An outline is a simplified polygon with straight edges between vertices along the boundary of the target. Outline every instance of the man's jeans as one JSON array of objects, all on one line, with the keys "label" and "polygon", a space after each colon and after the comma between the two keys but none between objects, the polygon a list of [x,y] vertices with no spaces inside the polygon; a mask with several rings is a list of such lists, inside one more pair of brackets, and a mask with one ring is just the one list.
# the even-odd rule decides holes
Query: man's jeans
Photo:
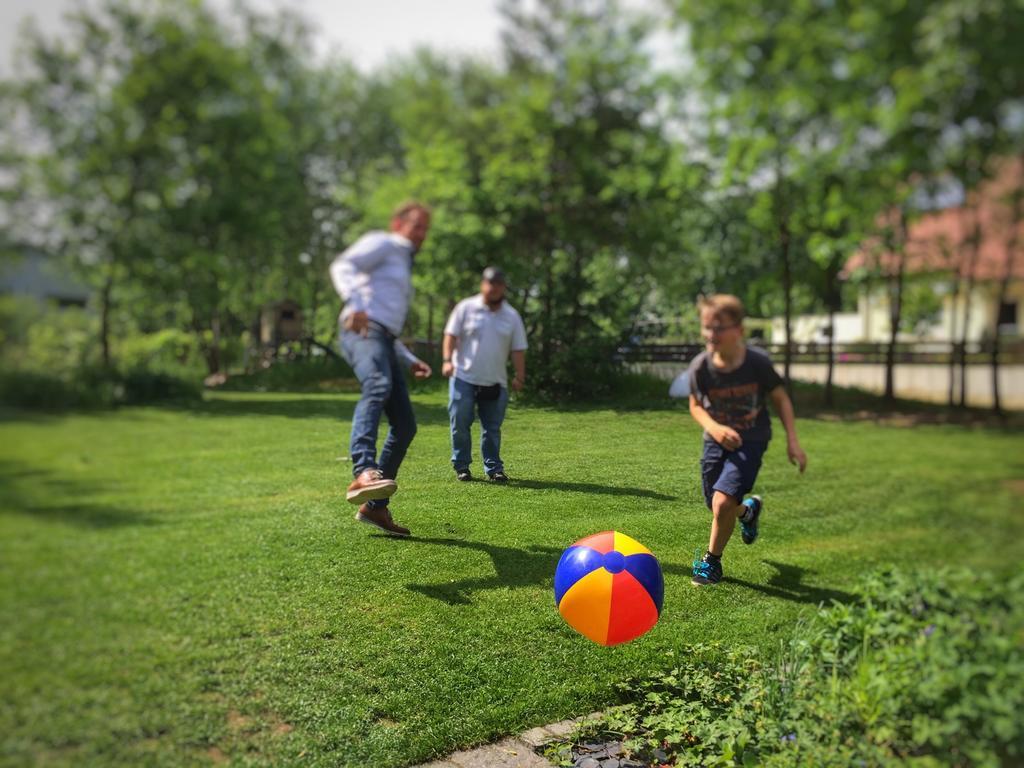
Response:
[{"label": "man's jeans", "polygon": [[[366,336],[350,331],[342,331],[340,342],[342,354],[353,369],[361,385],[361,397],[354,411],[349,452],[355,477],[366,469],[379,468],[386,478],[395,479],[417,428],[406,382],[394,349],[394,337],[375,325],[371,325]],[[387,415],[390,426],[378,463],[376,456],[378,429],[382,413]],[[384,506],[388,502],[384,501],[377,506]]]},{"label": "man's jeans", "polygon": [[453,450],[452,463],[455,470],[468,469],[472,459],[470,428],[474,420],[474,408],[479,414],[481,429],[481,450],[485,470],[488,474],[505,470],[500,455],[501,429],[509,399],[508,388],[502,387],[498,398],[494,400],[478,400],[475,396],[475,386],[452,376],[449,387],[450,394],[448,407]]}]

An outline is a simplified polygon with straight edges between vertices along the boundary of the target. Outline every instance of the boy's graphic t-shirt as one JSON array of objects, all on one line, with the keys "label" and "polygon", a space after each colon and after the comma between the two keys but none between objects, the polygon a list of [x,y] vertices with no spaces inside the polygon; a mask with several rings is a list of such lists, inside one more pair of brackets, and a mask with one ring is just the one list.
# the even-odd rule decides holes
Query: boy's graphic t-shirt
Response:
[{"label": "boy's graphic t-shirt", "polygon": [[[699,354],[691,363],[688,370],[689,374],[691,393],[708,412],[714,420],[737,431],[744,441],[768,441],[771,436],[771,421],[766,405],[766,395],[784,382],[776,371],[770,358],[764,351],[748,346],[743,363],[734,370],[725,372],[715,368],[711,363],[711,357],[706,351]],[[704,439],[710,441],[710,437],[705,431]]]}]

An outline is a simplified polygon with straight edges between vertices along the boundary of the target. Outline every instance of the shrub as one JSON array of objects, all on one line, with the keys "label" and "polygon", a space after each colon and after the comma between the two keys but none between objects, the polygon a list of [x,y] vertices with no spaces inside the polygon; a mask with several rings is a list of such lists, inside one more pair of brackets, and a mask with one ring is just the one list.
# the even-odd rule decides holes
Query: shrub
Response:
[{"label": "shrub", "polygon": [[554,402],[597,400],[613,394],[616,380],[621,374],[621,365],[614,360],[615,345],[613,341],[596,339],[554,348],[546,363],[538,352],[528,357],[528,373],[530,381],[530,395],[539,400]]},{"label": "shrub", "polygon": [[31,409],[52,410],[69,407],[94,406],[104,405],[102,394],[97,392],[92,393],[95,397],[88,397],[86,391],[59,377],[33,371],[15,370],[0,371],[0,402],[5,406]]},{"label": "shrub", "polygon": [[197,336],[179,329],[169,328],[157,332],[145,334],[140,333],[127,335],[119,341],[116,351],[116,359],[119,366],[125,370],[137,371],[141,369],[192,376],[199,380],[205,371]]},{"label": "shrub", "polygon": [[354,379],[354,374],[348,364],[342,360],[324,355],[305,359],[278,361],[268,367],[249,374],[231,375],[221,387],[226,390],[237,391],[320,391],[341,379]]},{"label": "shrub", "polygon": [[46,310],[45,306],[34,298],[8,294],[0,295],[0,341],[5,351],[24,343],[27,338],[29,330],[39,320]]},{"label": "shrub", "polygon": [[142,369],[135,369],[117,377],[120,388],[116,403],[126,405],[138,405],[154,403],[198,401],[202,397],[200,385],[194,380],[181,378],[170,374]]},{"label": "shrub", "polygon": [[171,329],[146,334],[123,328],[114,340],[115,370],[99,366],[98,318],[91,311],[73,307],[60,309],[26,297],[0,296],[0,335],[3,370],[0,374],[0,402],[7,406],[49,410],[72,408],[88,408],[196,399],[201,397],[200,383],[203,367],[196,335]]},{"label": "shrub", "polygon": [[669,671],[651,678],[628,680],[619,687],[628,703],[609,711],[595,728],[602,736],[624,737],[626,749],[649,764],[685,766],[920,766],[1004,766],[1024,764],[1024,625],[1024,572],[1010,578],[950,570],[915,576],[893,571],[881,572],[865,582],[860,603],[823,608],[808,622],[800,623],[774,655],[708,644],[682,648]]},{"label": "shrub", "polygon": [[8,370],[0,373],[0,401],[4,406],[40,410],[58,410],[80,408],[94,408],[201,399],[201,391],[197,384],[168,374],[137,370],[125,373],[93,367],[85,367],[69,375],[61,376],[29,370]]},{"label": "shrub", "polygon": [[98,351],[96,340],[96,318],[86,310],[73,307],[62,309],[47,307],[34,300],[21,297],[4,297],[0,304],[0,335],[3,341],[2,354],[4,366],[50,374],[62,374],[96,362]]}]

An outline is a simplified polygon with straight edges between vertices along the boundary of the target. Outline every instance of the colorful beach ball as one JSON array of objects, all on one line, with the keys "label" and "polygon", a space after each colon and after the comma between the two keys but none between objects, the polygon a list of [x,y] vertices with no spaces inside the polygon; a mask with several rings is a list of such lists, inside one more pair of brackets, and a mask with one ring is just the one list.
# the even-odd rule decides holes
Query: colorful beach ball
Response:
[{"label": "colorful beach ball", "polygon": [[664,584],[661,569],[657,559],[647,548],[627,535],[614,531],[605,531],[580,540],[563,552],[556,569],[554,587],[556,604],[561,615],[571,627],[598,644],[610,646],[630,641],[649,631],[657,623],[662,607]]}]

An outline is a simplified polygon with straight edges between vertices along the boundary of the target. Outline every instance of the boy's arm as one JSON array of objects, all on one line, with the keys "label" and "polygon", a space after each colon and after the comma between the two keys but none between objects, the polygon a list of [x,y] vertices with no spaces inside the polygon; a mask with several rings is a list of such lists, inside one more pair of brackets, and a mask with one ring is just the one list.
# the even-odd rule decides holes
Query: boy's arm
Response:
[{"label": "boy's arm", "polygon": [[791,400],[786,391],[784,386],[780,385],[772,389],[769,394],[772,404],[782,422],[787,434],[787,454],[790,462],[798,466],[801,473],[805,471],[807,463],[807,458],[806,454],[800,445],[796,430],[794,409]]},{"label": "boy's arm", "polygon": [[742,446],[742,440],[739,434],[733,429],[719,423],[712,418],[710,414],[699,402],[695,396],[691,394],[689,400],[689,408],[691,416],[714,440],[728,450],[735,450]]}]

